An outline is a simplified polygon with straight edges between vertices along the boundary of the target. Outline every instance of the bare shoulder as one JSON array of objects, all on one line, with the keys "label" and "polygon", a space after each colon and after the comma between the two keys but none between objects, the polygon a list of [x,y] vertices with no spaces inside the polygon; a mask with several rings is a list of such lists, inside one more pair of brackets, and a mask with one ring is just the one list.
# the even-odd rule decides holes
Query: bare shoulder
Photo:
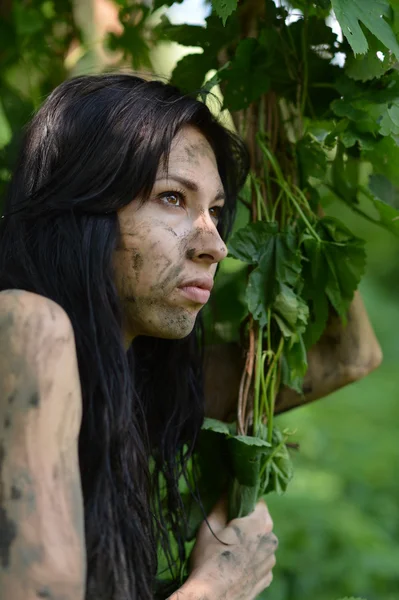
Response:
[{"label": "bare shoulder", "polygon": [[58,330],[73,330],[69,317],[63,308],[55,302],[48,298],[35,293],[23,290],[13,289],[0,291],[0,334],[9,332],[13,329],[25,328],[25,333],[29,333],[29,326],[26,324],[34,321],[43,328]]},{"label": "bare shoulder", "polygon": [[[4,290],[0,294],[0,415],[4,410],[22,413],[24,407],[40,403],[45,412],[38,411],[45,416],[48,428],[60,419],[66,405],[75,415],[74,431],[78,427],[81,411],[81,393],[73,328],[68,316],[63,308],[48,298],[22,290]],[[20,401],[7,404],[6,399],[11,396]],[[68,403],[62,401],[66,394],[70,398]]]},{"label": "bare shoulder", "polygon": [[[0,509],[7,532],[0,556],[0,597],[18,600],[30,600],[37,597],[83,599],[85,576],[85,553],[82,497],[78,456],[78,442],[82,413],[82,400],[73,329],[68,317],[62,308],[47,298],[25,291],[7,290],[0,292]],[[0,525],[0,539],[4,535]]]}]

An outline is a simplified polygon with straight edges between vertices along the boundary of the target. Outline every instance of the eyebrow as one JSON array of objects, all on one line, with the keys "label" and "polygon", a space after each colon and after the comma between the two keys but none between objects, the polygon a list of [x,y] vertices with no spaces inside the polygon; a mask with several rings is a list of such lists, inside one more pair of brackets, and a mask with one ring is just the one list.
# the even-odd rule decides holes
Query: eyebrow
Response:
[{"label": "eyebrow", "polygon": [[[192,180],[176,174],[169,174],[169,176],[164,175],[156,179],[156,181],[163,180],[167,180],[172,179],[178,182],[184,186],[188,189],[194,192],[199,192],[199,188],[196,182]],[[215,196],[214,200],[225,200],[225,194],[223,189],[219,189]]]}]

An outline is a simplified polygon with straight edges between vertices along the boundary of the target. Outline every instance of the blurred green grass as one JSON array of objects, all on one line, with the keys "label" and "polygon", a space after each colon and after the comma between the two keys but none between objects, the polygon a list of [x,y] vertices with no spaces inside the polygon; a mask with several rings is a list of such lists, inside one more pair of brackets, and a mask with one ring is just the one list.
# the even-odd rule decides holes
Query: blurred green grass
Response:
[{"label": "blurred green grass", "polygon": [[333,205],[328,211],[344,220],[358,235],[367,239],[368,269],[361,286],[361,293],[384,354],[383,365],[367,377],[313,404],[296,409],[278,418],[278,425],[297,431],[293,437],[300,445],[300,451],[294,454],[295,476],[284,497],[269,496],[267,500],[280,542],[272,587],[261,595],[262,600],[336,600],[345,596],[354,596],[372,600],[399,600],[399,450],[398,435],[399,413],[399,262],[399,240],[358,219],[340,205]]}]

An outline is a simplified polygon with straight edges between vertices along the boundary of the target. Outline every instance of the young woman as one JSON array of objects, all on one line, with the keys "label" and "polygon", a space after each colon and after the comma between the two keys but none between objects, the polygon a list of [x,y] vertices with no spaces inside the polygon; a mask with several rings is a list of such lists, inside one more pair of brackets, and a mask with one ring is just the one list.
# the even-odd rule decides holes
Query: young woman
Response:
[{"label": "young woman", "polygon": [[[168,534],[173,532],[180,561],[184,559],[184,510],[177,483],[191,454],[204,416],[199,312],[209,297],[218,263],[226,256],[225,239],[232,223],[237,194],[248,172],[248,159],[241,141],[216,122],[205,105],[158,81],[148,82],[130,75],[83,76],[63,83],[52,93],[29,125],[10,187],[0,228],[0,593],[1,600],[30,600],[41,598],[56,600],[149,600],[153,598],[157,566],[157,544],[162,544],[173,566]],[[191,559],[191,576],[173,598],[184,600],[212,599],[251,600],[270,584],[277,543],[265,503],[260,502],[252,515],[227,523],[223,498],[200,530]]]}]

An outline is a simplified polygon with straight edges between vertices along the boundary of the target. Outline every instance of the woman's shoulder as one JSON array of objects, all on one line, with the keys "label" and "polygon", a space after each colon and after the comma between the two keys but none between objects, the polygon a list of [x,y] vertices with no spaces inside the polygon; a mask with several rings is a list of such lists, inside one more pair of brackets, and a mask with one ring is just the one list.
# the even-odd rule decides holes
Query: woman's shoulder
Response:
[{"label": "woman's shoulder", "polygon": [[81,392],[74,333],[71,322],[64,309],[55,302],[43,296],[23,290],[8,289],[0,292],[0,418],[3,410],[10,412],[11,408],[18,414],[18,401],[11,404],[2,402],[2,398],[17,396],[23,398],[27,395],[40,399],[40,406],[46,406],[48,418],[46,422],[52,431],[57,423],[65,418],[64,407],[68,406],[74,414],[73,428],[76,433],[81,414]]},{"label": "woman's shoulder", "polygon": [[[56,332],[65,331],[72,332],[72,326],[69,318],[65,310],[58,304],[52,300],[46,297],[36,293],[19,289],[7,289],[0,292],[0,336],[2,337],[10,333],[11,329],[15,331],[23,328],[25,334],[31,330],[32,334],[52,331]],[[38,326],[41,331],[36,331]],[[30,323],[33,327],[28,327]]]}]

